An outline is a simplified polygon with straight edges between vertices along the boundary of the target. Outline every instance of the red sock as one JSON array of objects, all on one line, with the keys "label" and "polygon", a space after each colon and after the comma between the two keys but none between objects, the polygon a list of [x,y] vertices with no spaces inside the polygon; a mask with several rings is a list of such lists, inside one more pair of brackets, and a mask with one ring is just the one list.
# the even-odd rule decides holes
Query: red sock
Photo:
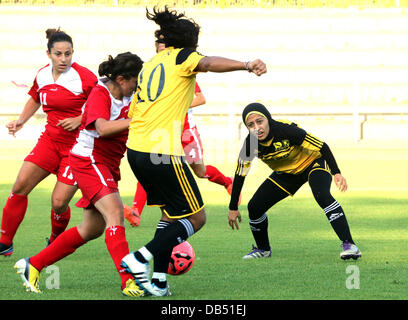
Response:
[{"label": "red sock", "polygon": [[231,178],[224,176],[216,167],[209,165],[206,166],[206,170],[205,177],[210,181],[216,183],[225,187],[226,187],[233,182],[232,181]]},{"label": "red sock", "polygon": [[133,202],[133,208],[138,210],[138,214],[141,215],[142,212],[147,200],[147,195],[144,189],[140,183],[137,183],[137,186]]},{"label": "red sock", "polygon": [[28,203],[27,196],[15,194],[11,193],[3,209],[3,213],[1,227],[1,233],[0,242],[6,245],[11,245],[11,244],[19,226],[23,220],[26,212]]},{"label": "red sock", "polygon": [[121,226],[112,226],[107,228],[105,232],[105,242],[108,250],[112,258],[118,272],[121,278],[122,286],[122,290],[126,285],[126,281],[132,278],[131,274],[126,273],[124,269],[120,266],[122,258],[129,253],[129,248],[128,243],[126,239],[125,232],[125,227]]},{"label": "red sock", "polygon": [[51,265],[69,255],[73,253],[79,247],[86,243],[82,238],[79,233],[77,227],[73,227],[65,231],[56,238],[53,243],[48,246],[36,255],[30,258],[30,262],[39,272],[45,267]]},{"label": "red sock", "polygon": [[51,212],[51,230],[50,243],[52,243],[58,235],[59,235],[63,232],[64,232],[69,223],[71,215],[71,211],[69,206],[68,209],[64,212],[60,214],[56,214],[52,209]]}]

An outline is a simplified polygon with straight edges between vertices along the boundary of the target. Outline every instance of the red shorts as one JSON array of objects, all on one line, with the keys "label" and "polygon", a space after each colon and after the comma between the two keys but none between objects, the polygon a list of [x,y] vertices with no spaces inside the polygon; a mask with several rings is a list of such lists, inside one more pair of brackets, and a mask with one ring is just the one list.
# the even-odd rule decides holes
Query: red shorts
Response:
[{"label": "red shorts", "polygon": [[203,151],[202,144],[199,133],[196,126],[195,127],[184,129],[181,140],[185,155],[185,159],[187,163],[202,163],[203,157]]},{"label": "red shorts", "polygon": [[75,140],[71,143],[56,141],[52,140],[47,131],[42,133],[42,134],[33,150],[25,157],[24,161],[32,162],[47,171],[57,176],[57,180],[68,185],[75,185],[76,181],[74,180],[68,159],[70,150]]},{"label": "red shorts", "polygon": [[75,155],[71,153],[69,159],[73,174],[82,193],[82,197],[76,204],[77,207],[82,208],[92,208],[95,203],[100,199],[105,196],[112,193],[118,192],[118,185],[114,178],[110,169],[106,165],[92,161],[92,158]]}]

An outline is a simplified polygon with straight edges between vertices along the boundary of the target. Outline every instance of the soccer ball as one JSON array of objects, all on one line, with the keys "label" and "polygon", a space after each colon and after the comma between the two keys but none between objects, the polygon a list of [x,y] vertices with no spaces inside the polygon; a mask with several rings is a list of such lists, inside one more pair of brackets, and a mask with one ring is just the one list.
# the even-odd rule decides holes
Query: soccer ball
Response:
[{"label": "soccer ball", "polygon": [[168,270],[168,274],[175,275],[180,275],[185,273],[189,271],[192,267],[194,263],[195,259],[195,253],[191,245],[186,241],[185,241],[174,247],[171,255]]}]

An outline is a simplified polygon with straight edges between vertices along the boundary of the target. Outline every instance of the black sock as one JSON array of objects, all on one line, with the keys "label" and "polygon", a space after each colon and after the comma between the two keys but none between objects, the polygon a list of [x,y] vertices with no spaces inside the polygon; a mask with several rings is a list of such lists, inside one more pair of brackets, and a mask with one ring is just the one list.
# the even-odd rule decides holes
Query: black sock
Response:
[{"label": "black sock", "polygon": [[162,289],[166,288],[167,284],[167,281],[161,281],[155,278],[152,278],[152,282],[151,280],[152,284],[153,284],[161,289]]},{"label": "black sock", "polygon": [[[172,249],[171,247],[170,252],[166,252],[156,257],[155,258],[153,262],[153,269],[157,272],[167,272],[167,270],[168,269],[164,270],[165,266],[169,264],[171,254],[173,247]],[[167,227],[172,223],[166,221],[160,220],[156,228],[156,231],[154,237],[156,237]],[[165,287],[165,284],[161,284],[159,283],[160,281],[152,278],[152,282],[156,284],[158,287],[163,288]],[[167,264],[166,262],[165,260],[167,260]]]},{"label": "black sock", "polygon": [[258,249],[269,251],[271,250],[269,241],[268,232],[268,218],[266,214],[263,214],[261,217],[255,220],[249,220],[249,224],[254,238]]},{"label": "black sock", "polygon": [[167,284],[167,280],[163,279],[156,278],[153,274],[153,276],[151,282],[153,284],[162,289],[166,288]]},{"label": "black sock", "polygon": [[194,229],[190,221],[186,219],[181,219],[177,221],[172,223],[171,223],[159,232],[158,233],[156,229],[156,234],[154,238],[145,246],[150,252],[154,257],[154,272],[167,273],[170,258],[173,247],[184,241],[189,237],[194,234]]},{"label": "black sock", "polygon": [[156,230],[154,237],[155,237],[163,230],[172,223],[170,223],[170,222],[162,220],[160,220],[157,225]]},{"label": "black sock", "polygon": [[352,244],[354,244],[350,231],[348,223],[343,210],[339,203],[336,201],[332,202],[334,203],[323,209],[332,227],[339,238],[343,242],[347,241]]},{"label": "black sock", "polygon": [[146,263],[148,262],[144,257],[139,251],[135,251],[137,252],[134,252],[134,255],[137,260],[142,263]]},{"label": "black sock", "polygon": [[327,172],[323,170],[315,170],[310,174],[309,179],[309,183],[315,198],[320,207],[323,209],[333,229],[339,238],[343,242],[347,241],[350,243],[354,244],[350,231],[348,223],[343,210],[339,203],[334,199],[330,192],[330,187],[332,180],[332,176]]}]

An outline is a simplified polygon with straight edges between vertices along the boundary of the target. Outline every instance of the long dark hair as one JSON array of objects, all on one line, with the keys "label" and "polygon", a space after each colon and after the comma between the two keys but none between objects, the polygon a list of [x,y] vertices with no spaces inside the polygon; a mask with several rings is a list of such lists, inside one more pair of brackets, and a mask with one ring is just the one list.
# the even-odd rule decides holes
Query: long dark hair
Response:
[{"label": "long dark hair", "polygon": [[114,59],[110,54],[107,61],[102,62],[99,66],[98,72],[100,76],[106,76],[111,80],[115,81],[119,75],[123,76],[127,80],[133,77],[137,77],[143,66],[143,62],[139,56],[130,52],[127,52],[118,54]]},{"label": "long dark hair", "polygon": [[198,38],[200,30],[200,26],[191,19],[187,18],[183,13],[179,13],[174,10],[169,10],[168,6],[165,6],[163,10],[159,10],[156,5],[151,14],[146,7],[146,17],[160,26],[160,29],[155,31],[155,36],[158,42],[163,43],[168,47],[181,48],[189,48],[196,49],[198,44]]},{"label": "long dark hair", "polygon": [[58,29],[52,28],[50,28],[45,31],[46,33],[46,37],[48,40],[47,47],[49,52],[51,52],[52,46],[53,48],[55,42],[69,42],[73,48],[73,42],[71,36],[70,36],[59,28],[58,26]]}]

